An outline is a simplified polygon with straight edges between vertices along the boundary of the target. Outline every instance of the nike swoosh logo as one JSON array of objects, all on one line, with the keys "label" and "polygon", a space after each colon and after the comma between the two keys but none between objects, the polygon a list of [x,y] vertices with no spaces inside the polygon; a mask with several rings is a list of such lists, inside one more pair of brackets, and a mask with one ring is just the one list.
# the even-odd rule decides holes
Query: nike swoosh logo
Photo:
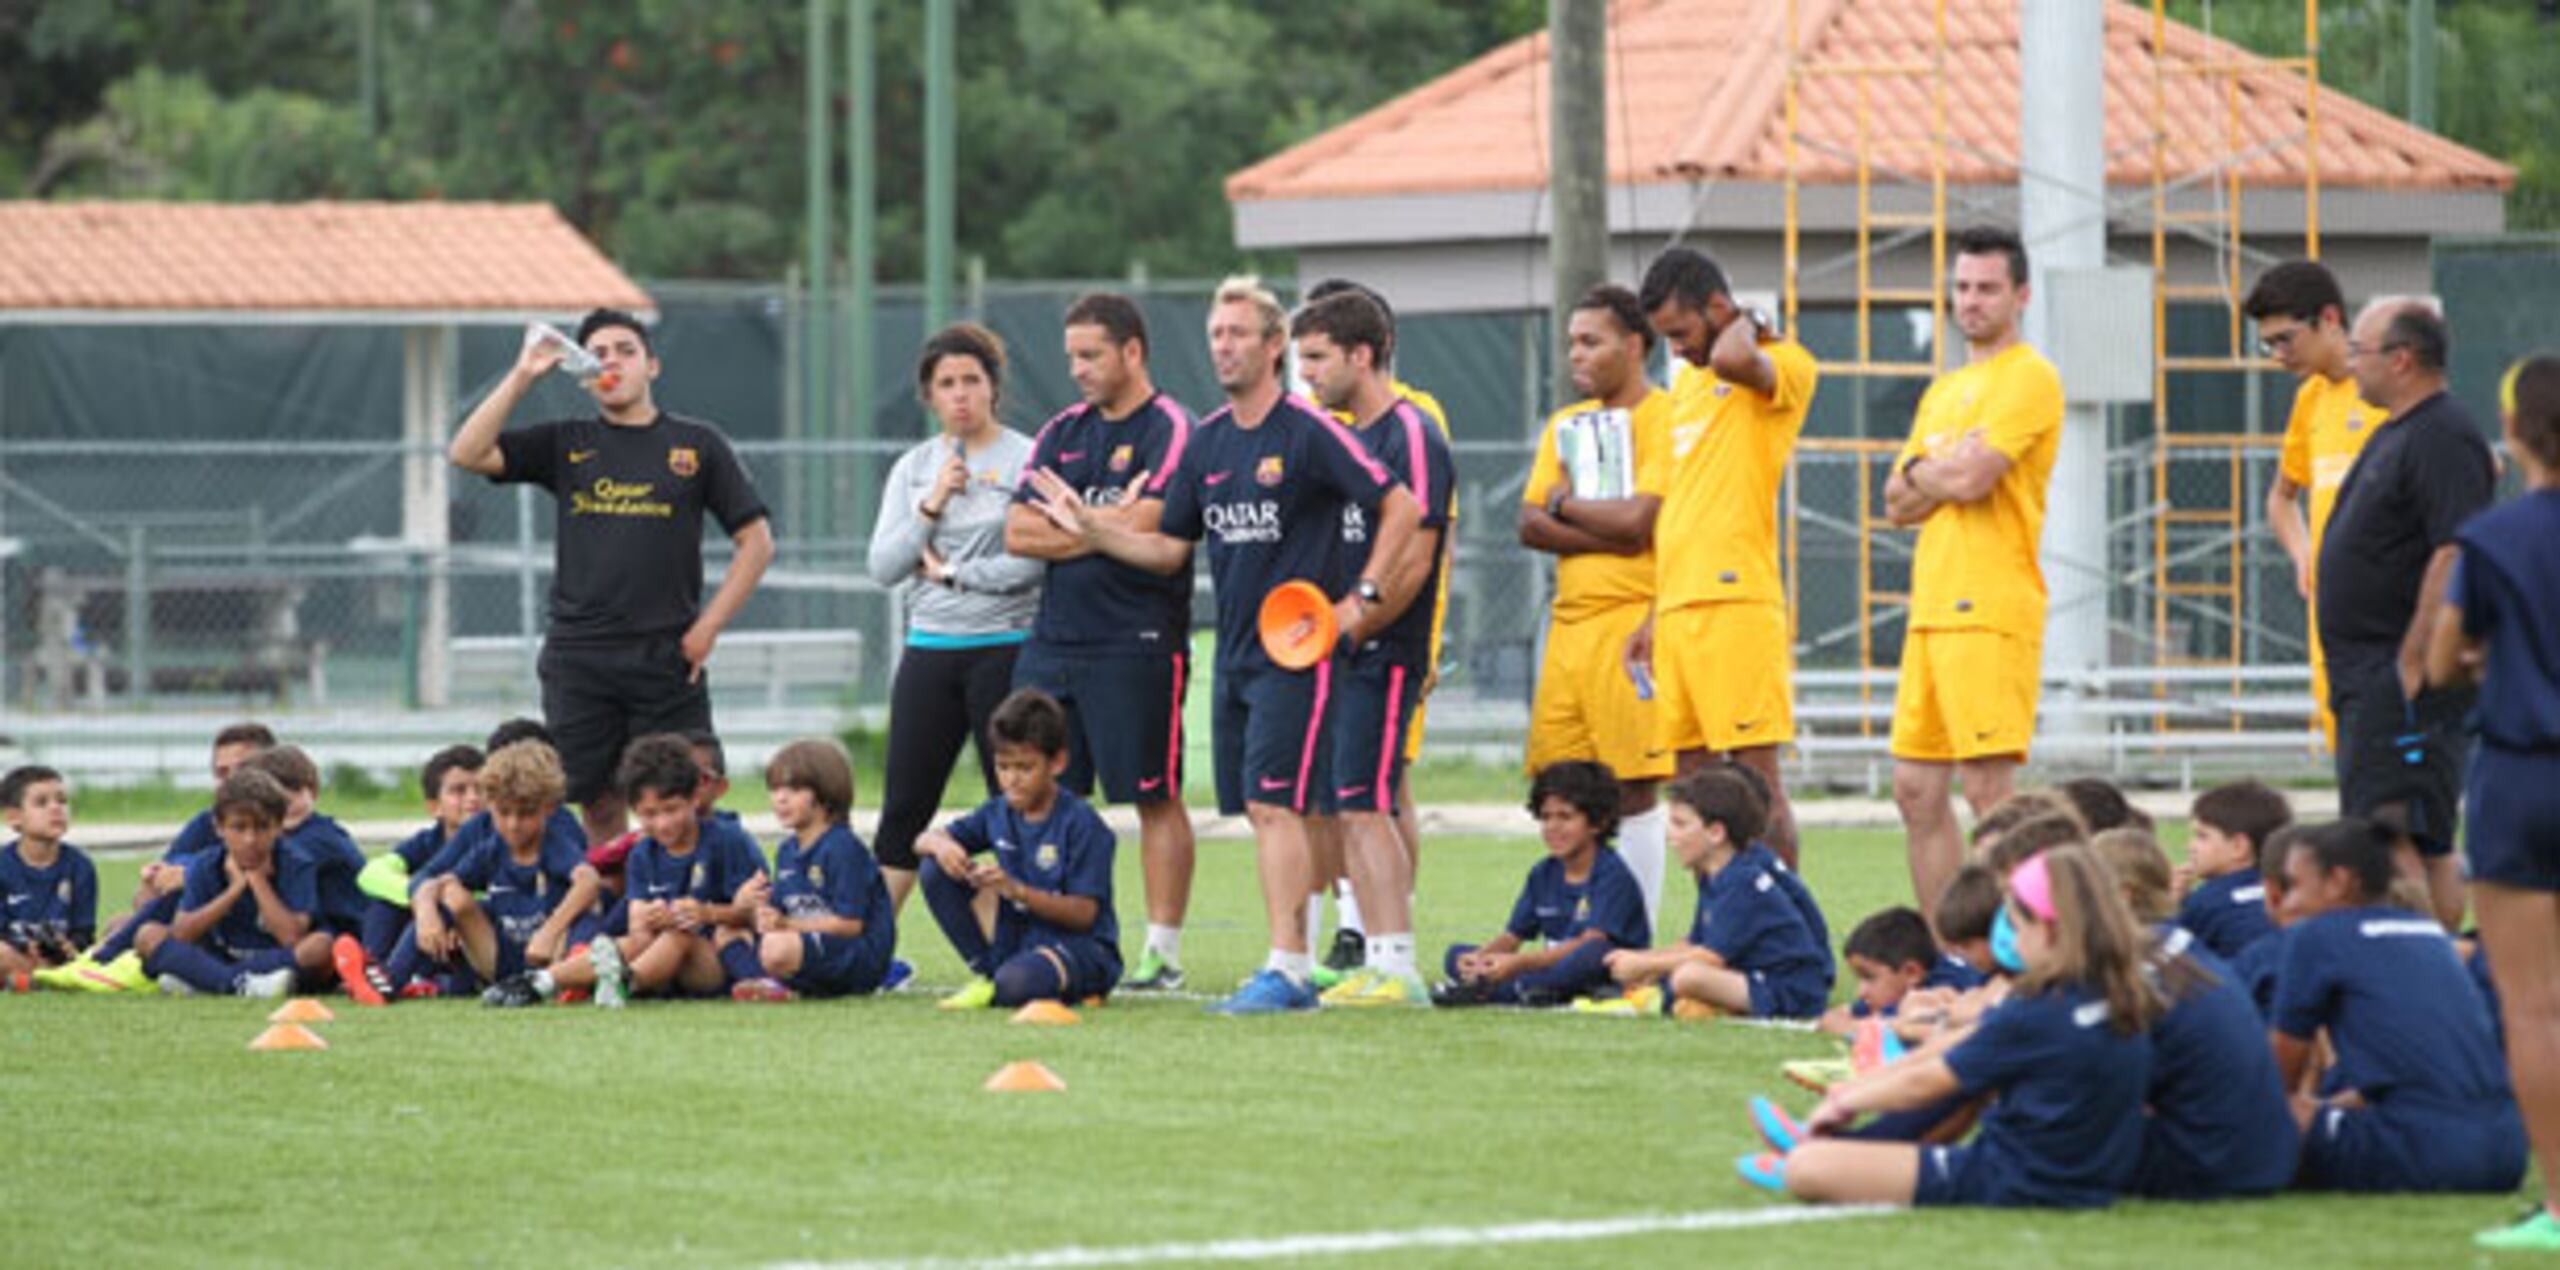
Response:
[{"label": "nike swoosh logo", "polygon": [[595,456],[596,451],[592,449],[586,450],[573,450],[568,453],[567,460],[572,465],[583,463]]},{"label": "nike swoosh logo", "polygon": [[1203,485],[1214,487],[1225,482],[1231,473],[1225,472],[1214,472],[1203,476]]},{"label": "nike swoosh logo", "polygon": [[1162,777],[1142,779],[1139,783],[1140,791],[1152,791],[1162,786],[1164,782]]},{"label": "nike swoosh logo", "polygon": [[1364,793],[1367,787],[1363,785],[1358,786],[1340,787],[1337,791],[1338,797],[1345,799],[1357,797]]},{"label": "nike swoosh logo", "polygon": [[1266,791],[1289,789],[1292,783],[1284,779],[1265,778],[1260,778],[1260,787]]},{"label": "nike swoosh logo", "polygon": [[1084,457],[1085,452],[1077,451],[1075,452],[1061,452],[1058,457],[1060,462],[1075,462]]}]

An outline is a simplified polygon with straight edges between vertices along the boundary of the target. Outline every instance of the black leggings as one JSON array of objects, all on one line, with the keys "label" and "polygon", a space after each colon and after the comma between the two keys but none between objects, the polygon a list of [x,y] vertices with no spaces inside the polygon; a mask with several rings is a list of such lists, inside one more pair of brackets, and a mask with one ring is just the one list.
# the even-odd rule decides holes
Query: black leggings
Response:
[{"label": "black leggings", "polygon": [[886,869],[916,870],[915,840],[933,823],[963,744],[973,739],[987,798],[999,796],[991,745],[985,735],[986,722],[1010,690],[1018,644],[968,649],[906,648],[893,679],[881,817],[872,845],[879,864]]}]

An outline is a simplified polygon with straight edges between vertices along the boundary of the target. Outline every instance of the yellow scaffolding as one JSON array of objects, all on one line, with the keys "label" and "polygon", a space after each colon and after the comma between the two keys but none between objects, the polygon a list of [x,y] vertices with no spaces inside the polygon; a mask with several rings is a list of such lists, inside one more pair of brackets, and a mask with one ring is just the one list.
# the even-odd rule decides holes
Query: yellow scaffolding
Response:
[{"label": "yellow scaffolding", "polygon": [[[2280,438],[2228,432],[2173,434],[2168,383],[2173,373],[2252,374],[2275,368],[2248,339],[2240,276],[2243,242],[2243,166],[2256,153],[2244,143],[2241,88],[2245,77],[2288,70],[2300,73],[2306,82],[2305,130],[2300,135],[2305,171],[2305,251],[2316,260],[2319,252],[2319,0],[2304,0],[2303,54],[2294,57],[2176,58],[2170,51],[2165,0],[2152,0],[2151,204],[2154,327],[2154,438],[2151,473],[2156,505],[2152,538],[2152,627],[2156,666],[2238,667],[2242,663],[2248,515],[2246,470],[2253,454],[2277,446]],[[2169,100],[2173,79],[2202,77],[2220,88],[2223,151],[2217,161],[2175,176],[2170,172]],[[2200,355],[2173,355],[2168,335],[2171,304],[2206,300],[2222,305],[2226,315],[2223,349]],[[2231,262],[2214,284],[2178,284],[2169,277],[2169,244],[2174,233],[2210,241]],[[2171,649],[2172,611],[2219,612],[2229,632],[2227,646],[2211,656],[2189,656]],[[2218,456],[2227,472],[2221,505],[2179,507],[2171,469],[2204,461],[2199,455]],[[2228,538],[2225,552],[2173,554],[2173,531],[2180,526],[2204,527]],[[2220,183],[2211,209],[2172,211],[2172,191],[2204,180]],[[2201,579],[2180,571],[2217,554],[2224,558]],[[2166,696],[2166,682],[2155,685],[2155,695]],[[2154,726],[2165,730],[2169,721],[2161,715]]]},{"label": "yellow scaffolding", "polygon": [[[1944,337],[1947,298],[1948,1],[1932,0],[1931,39],[1927,57],[1907,61],[1811,63],[1806,59],[1796,0],[1786,0],[1787,70],[1784,86],[1782,313],[1786,330],[1799,330],[1802,262],[1801,222],[1802,98],[1812,80],[1839,80],[1851,85],[1853,129],[1844,150],[1854,172],[1855,360],[1825,362],[1820,369],[1826,378],[1933,378],[1939,369],[1934,361],[1879,360],[1872,343],[1876,308],[1929,308],[1933,346]],[[1857,477],[1858,622],[1859,666],[1873,670],[1875,623],[1909,602],[1906,593],[1875,584],[1878,537],[1894,530],[1876,503],[1880,472],[1899,448],[1899,441],[1859,439],[1809,439],[1799,442],[1799,452],[1853,454]],[[1930,275],[1927,289],[1877,287],[1872,266],[1878,231],[1927,231]],[[1925,136],[1877,135],[1873,88],[1880,80],[1913,80],[1925,86],[1930,113]],[[1930,208],[1925,212],[1879,210],[1874,200],[1879,170],[1889,183],[1917,183],[1891,160],[1925,162]],[[1791,630],[1800,627],[1799,515],[1788,515],[1783,526]],[[1866,704],[1873,688],[1861,677],[1859,699]],[[1873,722],[1861,719],[1861,734],[1872,731]]]}]

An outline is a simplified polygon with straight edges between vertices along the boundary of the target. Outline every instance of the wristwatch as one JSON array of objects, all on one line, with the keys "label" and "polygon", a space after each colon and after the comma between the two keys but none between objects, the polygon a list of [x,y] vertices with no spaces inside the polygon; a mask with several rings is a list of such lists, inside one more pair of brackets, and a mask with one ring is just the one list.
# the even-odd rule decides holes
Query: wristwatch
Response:
[{"label": "wristwatch", "polygon": [[1354,587],[1354,596],[1365,606],[1373,606],[1379,604],[1382,598],[1382,592],[1376,581],[1367,577],[1361,577]]},{"label": "wristwatch", "polygon": [[1571,486],[1559,484],[1546,501],[1545,511],[1551,518],[1562,519],[1561,512],[1562,505],[1571,495]]}]

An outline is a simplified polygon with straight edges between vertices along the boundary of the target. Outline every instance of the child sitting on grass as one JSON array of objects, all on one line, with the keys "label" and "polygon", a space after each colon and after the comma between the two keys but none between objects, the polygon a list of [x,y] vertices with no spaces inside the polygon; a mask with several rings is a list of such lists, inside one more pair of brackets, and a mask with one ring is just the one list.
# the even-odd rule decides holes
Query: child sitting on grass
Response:
[{"label": "child sitting on grass", "polygon": [[768,760],[765,777],[773,810],[787,833],[776,852],[771,887],[754,912],[760,975],[737,983],[731,992],[737,1000],[768,1001],[860,995],[879,989],[887,975],[895,942],[894,907],[875,859],[848,826],[854,779],[844,750],[831,740],[807,739],[785,745]]},{"label": "child sitting on grass", "polygon": [[298,968],[315,968],[327,964],[329,935],[314,928],[318,904],[316,870],[309,860],[281,845],[291,799],[284,786],[259,767],[243,764],[217,788],[212,811],[221,849],[197,854],[190,864],[173,923],[145,922],[133,943],[162,992],[178,995],[199,993],[282,998],[294,988]]},{"label": "child sitting on grass", "polygon": [[2304,1139],[2301,1179],[2306,1186],[2346,1191],[2442,1191],[2500,1193],[2516,1188],[2526,1169],[2527,1143],[2503,1058],[2493,1039],[2488,1009],[2441,925],[2428,915],[2383,903],[2396,880],[2393,834],[2368,821],[2350,818],[2292,836],[2282,866],[2287,917],[2273,1025],[2273,1052],[2286,1090],[2302,1090],[2317,1061],[2317,1040],[2324,1034],[2335,1061],[2317,1082],[2317,1095],[2295,1093],[2293,1109]]},{"label": "child sitting on grass", "polygon": [[[1435,1006],[1560,1005],[1611,982],[1604,958],[1616,949],[1641,949],[1651,942],[1641,886],[1611,844],[1619,820],[1620,786],[1612,769],[1595,762],[1575,760],[1549,764],[1534,776],[1527,809],[1538,818],[1547,856],[1532,867],[1503,932],[1482,945],[1460,944],[1450,946],[1443,961],[1449,980],[1432,995]],[[1522,951],[1530,940],[1541,941],[1538,950]]]},{"label": "child sitting on grass", "polygon": [[625,860],[627,935],[602,936],[548,968],[538,968],[501,980],[483,999],[485,1004],[513,1009],[551,999],[564,990],[592,989],[597,1007],[620,1008],[634,994],[718,995],[729,987],[732,977],[720,954],[724,939],[748,939],[759,892],[750,885],[766,876],[761,850],[739,832],[713,833],[695,798],[703,775],[684,736],[661,733],[636,738],[625,751],[616,778],[644,835]]},{"label": "child sitting on grass", "polygon": [[[157,991],[153,978],[143,970],[141,955],[132,946],[143,924],[157,922],[166,925],[176,920],[188,866],[200,855],[221,849],[210,806],[187,821],[167,846],[160,860],[143,865],[131,909],[110,923],[99,943],[73,962],[37,974],[38,982],[50,987],[97,993]],[[253,721],[225,725],[213,738],[210,759],[212,780],[217,788],[242,762],[277,743],[272,730]]]},{"label": "child sitting on grass", "polygon": [[[433,996],[492,984],[560,960],[570,946],[593,937],[601,887],[578,842],[556,830],[567,779],[554,749],[531,739],[510,745],[490,755],[479,777],[488,808],[424,865],[411,883],[414,924],[388,962],[386,978],[394,991],[406,991],[412,983],[429,984]],[[417,976],[430,966],[440,974],[424,981]]]},{"label": "child sitting on grass", "polygon": [[[1117,984],[1122,968],[1112,894],[1115,835],[1086,802],[1057,785],[1068,760],[1064,709],[1044,692],[1016,690],[1000,704],[987,722],[1002,796],[919,840],[919,886],[932,916],[974,976],[967,985],[938,1004],[944,1009],[1011,1007],[1042,999],[1075,1001],[1105,995]],[[983,919],[978,900],[986,894],[998,901],[991,928]],[[975,863],[972,856],[992,852],[993,862]]]},{"label": "child sitting on grass", "polygon": [[[296,745],[279,745],[248,758],[243,767],[266,772],[285,788],[289,801],[278,851],[306,859],[313,871],[318,907],[313,911],[316,927],[331,938],[322,945],[327,953],[336,934],[360,932],[367,902],[356,880],[367,864],[361,850],[338,822],[315,808],[322,789],[322,775],[313,757]],[[312,971],[334,970],[328,957],[318,965],[303,968]]]},{"label": "child sitting on grass", "polygon": [[2244,780],[2206,790],[2192,802],[2188,862],[2176,871],[2175,884],[2180,903],[2175,920],[2226,962],[2239,956],[2252,944],[2273,933],[2275,928],[2268,916],[2258,856],[2270,837],[2292,821],[2289,804],[2281,793],[2257,780]]},{"label": "child sitting on grass", "polygon": [[1871,915],[1852,930],[1842,951],[1858,986],[1853,1000],[1824,1012],[1819,1027],[1829,1034],[1849,1036],[1858,1021],[1872,1017],[1892,1018],[1907,995],[1916,990],[1947,989],[1960,992],[1981,986],[1985,976],[1960,956],[1940,950],[1920,912],[1907,906],[1896,906]]},{"label": "child sitting on grass", "polygon": [[2129,909],[2152,930],[2145,971],[2164,1001],[2164,1012],[2152,1027],[2153,1062],[2145,1109],[2147,1121],[2141,1163],[2128,1192],[2154,1198],[2209,1199],[2274,1194],[2291,1184],[2300,1155],[2299,1136],[2266,1039],[2264,1023],[2236,973],[2188,929],[2170,920],[2173,909],[2170,862],[2149,831],[2127,827],[2100,832],[2090,848],[2116,875]]},{"label": "child sitting on grass", "polygon": [[1701,1010],[1768,1018],[1814,1018],[1827,1003],[1832,971],[1828,949],[1822,945],[1800,902],[1779,879],[1784,867],[1757,839],[1765,824],[1766,806],[1749,782],[1730,767],[1708,766],[1668,784],[1668,839],[1681,863],[1699,880],[1699,900],[1688,938],[1661,950],[1616,949],[1604,958],[1612,977],[1624,990],[1625,1010],[1640,1013],[1662,1010],[1693,1015]]},{"label": "child sitting on grass", "polygon": [[[1819,1108],[1771,1151],[1738,1162],[1747,1181],[1815,1202],[2064,1207],[2104,1206],[2132,1180],[2139,1165],[2145,1121],[2141,1113],[2152,1061],[2147,1029],[2161,1005],[2141,972],[2145,937],[2105,868],[2083,846],[2052,847],[2020,866],[2008,882],[2006,911],[2015,930],[2014,949],[2004,960],[2018,977],[2013,991],[1957,1039],[1924,1047],[1880,1069],[1831,1087]],[[1975,1140],[1961,1147],[1833,1138],[1863,1116],[1991,1095]]]},{"label": "child sitting on grass", "polygon": [[96,934],[97,876],[88,855],[65,841],[71,821],[68,785],[59,771],[33,764],[13,769],[0,778],[0,813],[17,839],[0,852],[0,981],[9,991],[24,992],[35,986],[37,972],[69,966]]},{"label": "child sitting on grass", "polygon": [[420,786],[431,822],[390,850],[371,858],[356,879],[367,900],[360,937],[361,948],[372,963],[387,960],[411,924],[410,884],[465,824],[483,808],[479,774],[486,758],[480,749],[467,745],[451,745],[434,752],[421,769]]}]

